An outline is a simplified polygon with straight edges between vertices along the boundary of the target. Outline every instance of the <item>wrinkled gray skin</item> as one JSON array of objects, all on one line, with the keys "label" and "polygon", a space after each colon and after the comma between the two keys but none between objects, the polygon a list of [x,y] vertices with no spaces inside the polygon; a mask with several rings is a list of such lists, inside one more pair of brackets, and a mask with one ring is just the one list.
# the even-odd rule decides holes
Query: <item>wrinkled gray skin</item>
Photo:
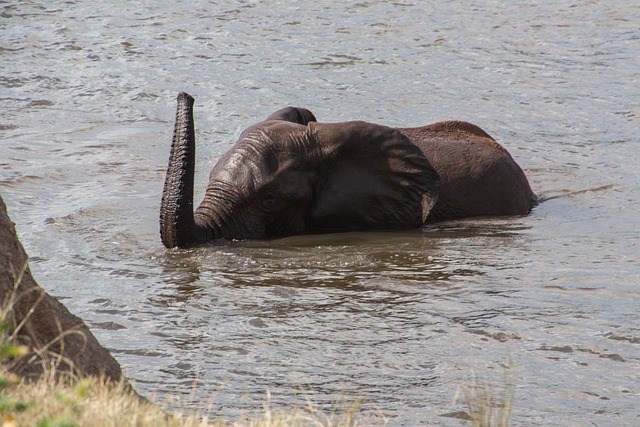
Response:
[{"label": "wrinkled gray skin", "polygon": [[216,239],[254,239],[292,235],[378,229],[407,229],[421,227],[427,220],[482,215],[512,215],[528,213],[536,202],[525,175],[505,149],[478,127],[464,122],[443,122],[419,128],[397,129],[359,121],[339,123],[318,123],[311,112],[302,108],[287,107],[244,131],[237,142],[218,162],[212,170],[204,199],[194,212],[193,205],[193,188],[195,157],[193,97],[180,92],[170,158],[161,206],[160,223],[162,241],[167,248],[192,246]]}]

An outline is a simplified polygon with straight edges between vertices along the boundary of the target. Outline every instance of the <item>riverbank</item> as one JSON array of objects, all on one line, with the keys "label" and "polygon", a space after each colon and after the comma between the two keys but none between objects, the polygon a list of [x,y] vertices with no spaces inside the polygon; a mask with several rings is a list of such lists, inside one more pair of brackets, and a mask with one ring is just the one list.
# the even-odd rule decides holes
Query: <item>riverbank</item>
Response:
[{"label": "riverbank", "polygon": [[355,413],[347,413],[340,415],[326,415],[311,408],[296,410],[289,412],[273,412],[266,407],[262,417],[229,423],[223,420],[209,420],[206,416],[188,415],[180,413],[168,414],[161,406],[140,399],[128,390],[124,383],[114,383],[91,377],[71,382],[57,381],[50,379],[42,379],[35,382],[26,382],[13,377],[4,370],[0,373],[0,411],[2,415],[3,427],[16,426],[65,427],[104,427],[116,425],[120,427],[184,427],[225,426],[229,425],[258,427],[267,426],[317,425],[328,426],[355,426]]}]

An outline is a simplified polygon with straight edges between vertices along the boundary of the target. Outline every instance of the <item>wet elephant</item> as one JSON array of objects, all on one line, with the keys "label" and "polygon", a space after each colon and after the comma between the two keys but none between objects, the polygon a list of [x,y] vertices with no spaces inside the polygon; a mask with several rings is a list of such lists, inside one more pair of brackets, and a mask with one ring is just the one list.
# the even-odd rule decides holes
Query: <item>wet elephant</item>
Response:
[{"label": "wet elephant", "polygon": [[195,149],[193,98],[185,93],[179,93],[173,140],[160,211],[161,238],[165,247],[188,247],[216,239],[254,239],[292,235],[378,229],[404,229],[421,227],[427,220],[479,215],[512,215],[528,213],[536,201],[524,173],[504,148],[478,127],[464,122],[443,122],[419,128],[398,129],[360,121],[337,123],[318,123],[311,112],[302,108],[286,107],[244,131],[237,142],[214,166],[204,198],[195,211],[193,204]]}]

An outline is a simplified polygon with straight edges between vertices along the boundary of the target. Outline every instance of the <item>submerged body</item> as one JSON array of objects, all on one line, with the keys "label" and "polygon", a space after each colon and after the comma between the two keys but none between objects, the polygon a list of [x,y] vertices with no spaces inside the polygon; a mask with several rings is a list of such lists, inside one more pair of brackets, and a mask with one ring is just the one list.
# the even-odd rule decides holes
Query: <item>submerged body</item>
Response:
[{"label": "submerged body", "polygon": [[213,169],[204,199],[193,212],[193,187],[195,156],[195,141],[192,97],[182,92],[178,97],[176,121],[160,216],[161,236],[165,247],[188,247],[214,239],[252,239],[302,234],[375,229],[399,229],[418,228],[428,220],[483,215],[512,215],[528,213],[537,201],[523,172],[506,150],[478,127],[464,122],[443,122],[419,128],[397,129],[365,122],[317,123],[311,111],[301,108],[287,107],[244,131],[235,145],[221,158]]}]

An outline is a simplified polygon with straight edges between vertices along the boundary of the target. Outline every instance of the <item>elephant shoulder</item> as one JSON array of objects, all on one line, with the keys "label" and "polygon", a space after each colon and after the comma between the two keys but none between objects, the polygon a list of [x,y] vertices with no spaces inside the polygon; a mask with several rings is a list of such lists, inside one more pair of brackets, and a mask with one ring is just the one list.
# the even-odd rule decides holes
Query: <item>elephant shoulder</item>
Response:
[{"label": "elephant shoulder", "polygon": [[425,129],[436,132],[444,132],[465,133],[483,138],[493,139],[488,133],[478,126],[468,122],[464,121],[452,120],[447,121],[443,121],[435,123],[425,126]]},{"label": "elephant shoulder", "polygon": [[490,135],[480,127],[469,122],[454,120],[444,121],[435,123],[419,128],[414,128],[418,133],[418,139],[446,141],[450,143],[482,144],[491,147],[499,152],[508,154],[507,150]]},{"label": "elephant shoulder", "polygon": [[317,121],[313,113],[309,110],[305,108],[289,106],[281,109],[270,115],[265,121],[278,120],[282,121],[286,121],[296,123],[307,126],[311,122],[317,122]]}]

